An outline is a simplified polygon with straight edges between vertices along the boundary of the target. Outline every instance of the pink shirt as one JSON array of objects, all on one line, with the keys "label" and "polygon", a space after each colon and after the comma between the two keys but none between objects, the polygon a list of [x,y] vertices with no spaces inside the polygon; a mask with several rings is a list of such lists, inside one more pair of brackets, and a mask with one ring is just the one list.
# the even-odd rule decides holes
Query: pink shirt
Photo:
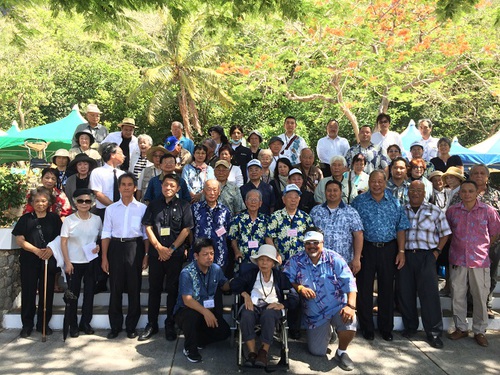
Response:
[{"label": "pink shirt", "polygon": [[491,238],[500,234],[500,217],[494,208],[479,201],[475,205],[470,212],[464,207],[463,203],[455,204],[447,209],[446,216],[453,233],[449,255],[449,260],[450,264],[470,268],[486,268],[490,266],[490,259],[488,254]]}]

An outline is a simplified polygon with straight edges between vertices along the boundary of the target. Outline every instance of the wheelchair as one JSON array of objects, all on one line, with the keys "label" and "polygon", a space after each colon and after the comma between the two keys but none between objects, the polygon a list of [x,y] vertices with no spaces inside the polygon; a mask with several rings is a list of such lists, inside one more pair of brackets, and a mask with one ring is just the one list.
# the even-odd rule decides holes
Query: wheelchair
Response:
[{"label": "wheelchair", "polygon": [[[231,344],[234,348],[234,342],[237,342],[236,360],[239,372],[242,372],[247,369],[257,369],[262,370],[262,367],[253,366],[246,364],[246,358],[244,354],[244,348],[245,344],[243,341],[242,333],[240,325],[240,315],[244,305],[243,298],[238,294],[234,294],[234,300],[231,312],[232,323],[231,326]],[[266,372],[273,372],[277,370],[289,371],[289,357],[288,334],[288,322],[287,309],[283,309],[281,318],[276,325],[273,337],[273,344],[269,351],[271,352],[272,348],[276,346],[276,344],[280,345],[280,350],[279,361],[274,364],[270,364],[265,368]],[[260,323],[255,326],[257,337],[260,335]],[[284,298],[286,299],[289,292],[288,290],[283,290]],[[239,265],[243,266],[247,265]]]}]

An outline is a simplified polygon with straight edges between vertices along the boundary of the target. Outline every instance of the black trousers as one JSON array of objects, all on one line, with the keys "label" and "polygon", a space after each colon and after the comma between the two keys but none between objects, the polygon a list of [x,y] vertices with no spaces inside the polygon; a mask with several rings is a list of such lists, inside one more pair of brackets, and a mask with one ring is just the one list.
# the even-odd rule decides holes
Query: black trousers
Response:
[{"label": "black trousers", "polygon": [[142,238],[136,241],[130,242],[121,242],[111,239],[108,251],[110,290],[110,298],[108,314],[112,331],[121,331],[123,326],[122,295],[126,286],[128,297],[128,312],[125,321],[126,332],[131,332],[135,330],[141,314],[140,301],[142,262],[144,254],[144,246]]},{"label": "black trousers", "polygon": [[[44,283],[45,261],[40,259],[35,254],[21,249],[21,253],[19,258],[20,262],[21,289],[21,317],[23,328],[33,328],[35,313],[37,316],[37,329],[41,329],[43,324],[43,312],[45,304],[44,297]],[[53,304],[55,276],[57,268],[55,258],[51,257],[48,261],[47,274],[46,314],[46,323],[47,327],[52,315],[52,310]],[[36,307],[36,301],[37,290],[39,291],[38,310]]]},{"label": "black trousers", "polygon": [[158,327],[158,319],[161,297],[163,289],[165,277],[166,281],[165,287],[167,294],[167,317],[165,324],[166,326],[167,322],[174,324],[173,315],[173,310],[175,306],[178,294],[179,276],[182,269],[183,260],[183,256],[172,257],[166,261],[160,261],[157,256],[150,256],[149,261],[149,284],[148,307],[148,322],[154,327]]},{"label": "black trousers", "polygon": [[218,327],[210,328],[208,327],[202,314],[190,308],[184,307],[179,310],[175,315],[176,324],[183,330],[185,339],[184,348],[191,352],[196,352],[198,346],[204,346],[211,343],[227,339],[230,335],[230,328],[226,321],[223,318],[223,317],[212,310],[218,321]]},{"label": "black trousers", "polygon": [[357,298],[357,315],[361,330],[368,331],[374,331],[373,314],[373,285],[376,275],[378,286],[378,314],[377,319],[378,327],[381,332],[391,332],[393,328],[394,306],[394,278],[396,269],[395,260],[397,253],[397,243],[395,240],[382,247],[377,247],[365,240],[363,246],[361,262],[361,269],[356,278],[358,291]]},{"label": "black trousers", "polygon": [[402,316],[404,327],[408,330],[417,330],[419,324],[417,306],[417,295],[420,301],[422,321],[425,333],[440,336],[443,330],[442,313],[439,294],[437,276],[435,271],[436,267],[436,259],[431,250],[416,252],[405,251],[405,264],[403,268],[398,271],[399,287],[399,306]]},{"label": "black trousers", "polygon": [[[78,298],[80,294],[82,279],[84,284],[84,292],[82,306],[82,313],[80,323],[80,325],[86,324],[90,324],[93,316],[94,287],[95,281],[94,263],[99,262],[97,258],[88,263],[73,263],[74,271],[72,275],[65,274],[68,282],[68,287],[75,295]],[[75,328],[77,327],[77,312],[76,309],[70,318],[70,327]]]}]

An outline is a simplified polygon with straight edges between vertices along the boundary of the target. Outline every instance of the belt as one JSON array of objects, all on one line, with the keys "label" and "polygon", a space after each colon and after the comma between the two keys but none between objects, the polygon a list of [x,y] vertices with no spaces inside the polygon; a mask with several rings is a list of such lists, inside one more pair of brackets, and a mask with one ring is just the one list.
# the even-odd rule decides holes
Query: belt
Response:
[{"label": "belt", "polygon": [[113,241],[122,242],[134,242],[139,240],[143,238],[142,237],[126,238],[121,238],[111,237],[112,242]]},{"label": "belt", "polygon": [[430,252],[432,250],[426,249],[406,249],[405,252],[414,253],[426,252]]},{"label": "belt", "polygon": [[368,243],[373,246],[377,248],[382,248],[394,242],[396,240],[392,240],[388,242],[377,242],[365,241]]}]

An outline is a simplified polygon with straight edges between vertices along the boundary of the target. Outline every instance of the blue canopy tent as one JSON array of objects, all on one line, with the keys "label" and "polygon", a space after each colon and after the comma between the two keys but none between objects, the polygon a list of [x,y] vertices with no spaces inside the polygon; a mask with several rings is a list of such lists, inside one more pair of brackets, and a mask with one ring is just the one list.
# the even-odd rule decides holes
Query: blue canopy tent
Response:
[{"label": "blue canopy tent", "polygon": [[454,137],[450,151],[450,155],[459,155],[463,161],[464,165],[483,164],[492,167],[500,168],[500,154],[496,153],[495,154],[486,152],[479,152],[475,150],[467,148],[459,144],[457,137]]},{"label": "blue canopy tent", "polygon": [[79,110],[76,104],[68,116],[55,122],[33,128],[27,129],[16,133],[12,128],[7,131],[7,135],[0,136],[0,164],[18,161],[25,161],[29,160],[29,154],[23,142],[27,139],[42,139],[48,143],[47,152],[48,156],[61,148],[68,149],[71,147],[72,139],[75,130],[78,125],[86,121],[80,114]]},{"label": "blue canopy tent", "polygon": [[416,141],[418,141],[422,139],[422,135],[416,127],[415,121],[412,119],[409,123],[407,128],[403,131],[400,134],[401,137],[404,150],[403,155],[408,154],[409,154],[411,144]]}]

